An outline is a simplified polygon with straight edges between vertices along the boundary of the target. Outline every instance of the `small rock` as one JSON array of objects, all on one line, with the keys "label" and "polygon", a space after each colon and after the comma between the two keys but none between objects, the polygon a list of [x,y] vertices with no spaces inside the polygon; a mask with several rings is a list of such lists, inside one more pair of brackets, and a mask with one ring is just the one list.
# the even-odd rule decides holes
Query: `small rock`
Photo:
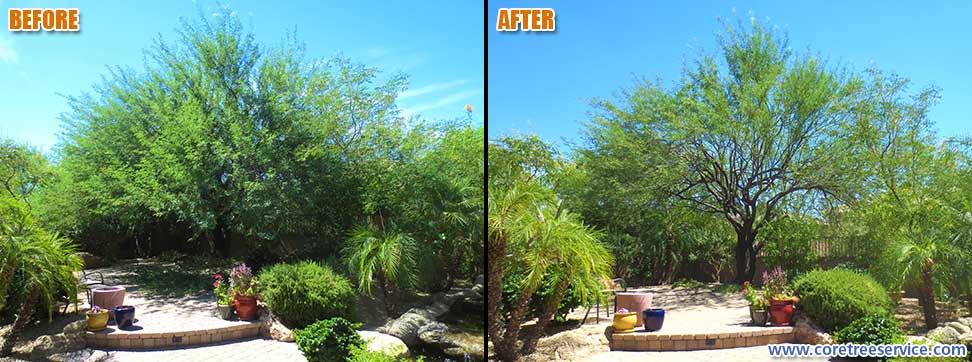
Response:
[{"label": "small rock", "polygon": [[823,329],[817,325],[814,321],[802,314],[797,314],[794,320],[794,329],[795,337],[798,343],[809,344],[833,344],[834,342],[832,336]]},{"label": "small rock", "polygon": [[358,333],[367,344],[367,349],[370,351],[379,352],[398,358],[403,358],[409,356],[410,352],[408,346],[400,339],[391,335],[386,334],[373,331],[358,331]]},{"label": "small rock", "polygon": [[960,335],[968,333],[972,331],[968,326],[962,323],[956,321],[954,322],[950,322],[945,325],[956,330]]},{"label": "small rock", "polygon": [[78,351],[54,354],[48,357],[47,360],[53,362],[101,362],[109,360],[109,356],[108,352],[99,350],[94,350],[86,348]]}]

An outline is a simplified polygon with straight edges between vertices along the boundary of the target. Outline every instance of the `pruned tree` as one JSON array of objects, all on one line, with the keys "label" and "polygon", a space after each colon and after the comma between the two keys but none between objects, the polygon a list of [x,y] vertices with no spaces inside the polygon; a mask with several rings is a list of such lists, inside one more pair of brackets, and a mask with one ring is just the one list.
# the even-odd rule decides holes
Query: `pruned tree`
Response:
[{"label": "pruned tree", "polygon": [[723,63],[705,52],[683,71],[684,76],[673,88],[667,89],[656,82],[644,81],[623,92],[620,102],[595,101],[598,110],[588,130],[594,148],[609,150],[632,148],[654,154],[641,157],[647,164],[630,166],[644,168],[644,175],[675,198],[685,200],[702,210],[722,215],[736,233],[735,254],[736,282],[753,279],[756,256],[762,248],[758,235],[762,228],[779,215],[789,197],[800,194],[817,195],[842,195],[844,182],[856,172],[849,159],[856,151],[854,126],[859,119],[861,98],[857,95],[864,85],[860,79],[828,64],[814,55],[794,55],[782,34],[766,29],[754,18],[748,28],[740,21],[735,26],[727,24],[719,42]]}]

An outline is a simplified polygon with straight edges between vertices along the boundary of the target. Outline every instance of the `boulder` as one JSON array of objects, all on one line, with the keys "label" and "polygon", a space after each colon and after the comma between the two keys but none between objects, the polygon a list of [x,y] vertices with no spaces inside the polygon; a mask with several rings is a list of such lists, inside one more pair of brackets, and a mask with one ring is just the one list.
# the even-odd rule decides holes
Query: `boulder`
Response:
[{"label": "boulder", "polygon": [[110,356],[107,351],[98,350],[94,350],[86,348],[78,351],[61,353],[55,354],[48,357],[47,360],[53,362],[101,362],[110,360]]},{"label": "boulder", "polygon": [[830,334],[829,334],[812,320],[803,314],[797,314],[794,318],[794,332],[797,343],[806,344],[832,344],[835,342]]},{"label": "boulder", "polygon": [[433,321],[427,317],[430,314],[426,311],[415,308],[413,308],[397,319],[391,320],[382,327],[378,328],[378,332],[388,334],[396,337],[403,341],[408,346],[413,347],[418,345],[420,341],[418,337],[418,330],[423,326]]},{"label": "boulder", "polygon": [[948,326],[944,326],[933,329],[926,334],[926,338],[942,343],[947,344],[952,344],[956,343],[959,339],[960,335],[956,330]]},{"label": "boulder", "polygon": [[30,360],[44,360],[53,355],[68,352],[76,351],[85,348],[85,342],[83,338],[73,335],[66,335],[62,332],[54,335],[44,335],[36,339],[30,354]]},{"label": "boulder", "polygon": [[956,330],[960,335],[965,334],[972,332],[972,328],[971,330],[968,325],[962,323],[957,321],[953,321],[955,322],[950,322],[945,325]]},{"label": "boulder", "polygon": [[432,322],[421,327],[418,331],[418,338],[425,343],[442,349],[455,347],[448,336],[449,330],[448,326],[440,322]]},{"label": "boulder", "polygon": [[370,351],[379,352],[398,358],[403,358],[409,356],[410,352],[408,346],[400,339],[391,335],[373,331],[358,331],[358,333],[367,344],[367,349]]},{"label": "boulder", "polygon": [[294,342],[295,338],[293,332],[288,328],[273,314],[269,312],[262,312],[260,318],[261,324],[260,333],[263,338],[268,338],[283,342]]},{"label": "boulder", "polygon": [[968,345],[972,344],[972,332],[971,332],[960,335],[958,338],[958,342],[963,344]]}]

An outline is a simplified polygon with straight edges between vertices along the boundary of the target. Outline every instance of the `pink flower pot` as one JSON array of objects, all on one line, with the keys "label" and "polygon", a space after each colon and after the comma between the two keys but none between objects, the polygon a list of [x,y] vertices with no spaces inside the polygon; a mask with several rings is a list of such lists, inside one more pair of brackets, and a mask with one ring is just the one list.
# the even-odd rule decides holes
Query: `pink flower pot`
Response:
[{"label": "pink flower pot", "polygon": [[652,302],[653,294],[648,292],[620,292],[616,294],[616,303],[617,309],[624,308],[637,315],[637,322],[635,327],[643,326],[643,311],[652,308]]},{"label": "pink flower pot", "polygon": [[[92,289],[92,299],[91,303],[105,310],[113,311],[116,306],[120,306],[124,304],[125,292],[125,288],[120,286],[107,286],[105,287],[97,287]],[[114,316],[113,312],[109,312],[109,318],[114,321]]]}]

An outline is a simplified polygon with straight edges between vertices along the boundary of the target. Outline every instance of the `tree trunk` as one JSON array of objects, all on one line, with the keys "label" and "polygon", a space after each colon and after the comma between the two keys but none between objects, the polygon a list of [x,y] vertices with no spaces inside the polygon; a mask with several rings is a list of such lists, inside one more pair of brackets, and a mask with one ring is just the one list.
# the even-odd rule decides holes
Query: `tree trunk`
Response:
[{"label": "tree trunk", "polygon": [[565,278],[557,286],[554,292],[545,303],[541,314],[534,329],[524,340],[521,352],[522,355],[528,355],[535,352],[538,342],[548,324],[558,309],[560,302],[563,298],[568,288],[569,284]]},{"label": "tree trunk", "polygon": [[218,254],[223,257],[230,257],[230,248],[229,233],[225,213],[222,204],[216,208],[216,221],[214,233],[214,240],[215,248]]},{"label": "tree trunk", "polygon": [[735,248],[736,284],[742,284],[746,281],[751,281],[752,278],[755,272],[755,255],[752,256],[753,261],[750,261],[750,251],[752,250],[753,234],[751,230],[737,230],[737,243]]},{"label": "tree trunk", "polygon": [[502,338],[499,343],[494,342],[497,356],[500,360],[511,362],[518,360],[520,356],[520,349],[517,348],[517,343],[519,339],[519,333],[521,329],[524,318],[529,309],[529,303],[535,291],[535,289],[522,289],[509,314],[509,318],[506,322],[506,330]]},{"label": "tree trunk", "polygon": [[11,328],[0,344],[0,356],[6,356],[10,355],[15,344],[20,334],[32,317],[34,307],[36,304],[40,294],[40,290],[35,287],[31,291],[28,297],[20,308],[18,313]]},{"label": "tree trunk", "polygon": [[934,291],[934,278],[931,268],[927,268],[922,273],[922,284],[919,288],[920,298],[920,302],[922,305],[926,328],[929,330],[936,328],[938,325]]},{"label": "tree trunk", "polygon": [[496,239],[490,240],[487,252],[487,285],[487,321],[489,338],[493,341],[497,356],[502,359],[508,351],[503,349],[503,354],[500,353],[503,343],[502,333],[504,329],[504,322],[501,317],[499,309],[502,302],[502,280],[504,272],[503,263],[506,253],[507,246],[505,241],[501,236]]}]

